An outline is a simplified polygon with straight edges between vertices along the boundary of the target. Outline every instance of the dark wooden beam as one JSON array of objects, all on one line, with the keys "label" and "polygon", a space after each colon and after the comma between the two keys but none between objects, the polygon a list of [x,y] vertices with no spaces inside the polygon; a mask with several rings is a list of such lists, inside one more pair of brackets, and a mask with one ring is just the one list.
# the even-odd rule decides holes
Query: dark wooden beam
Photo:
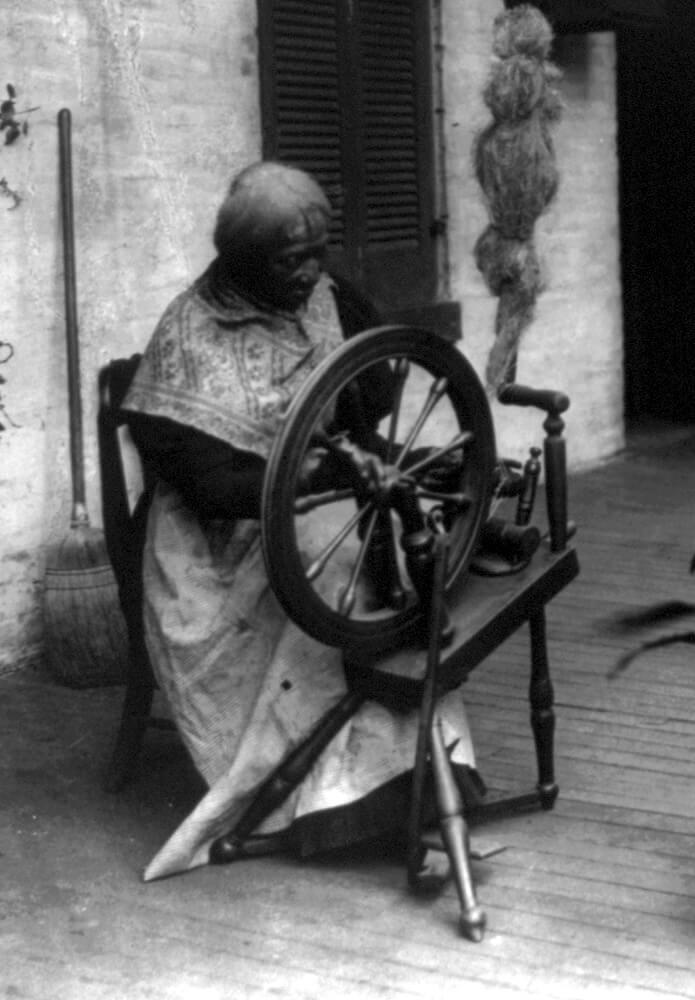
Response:
[{"label": "dark wooden beam", "polygon": [[[537,0],[534,4],[544,13],[557,32],[562,33],[614,30],[625,26],[652,27],[666,24],[670,0]],[[511,9],[528,0],[506,0],[506,6]]]}]

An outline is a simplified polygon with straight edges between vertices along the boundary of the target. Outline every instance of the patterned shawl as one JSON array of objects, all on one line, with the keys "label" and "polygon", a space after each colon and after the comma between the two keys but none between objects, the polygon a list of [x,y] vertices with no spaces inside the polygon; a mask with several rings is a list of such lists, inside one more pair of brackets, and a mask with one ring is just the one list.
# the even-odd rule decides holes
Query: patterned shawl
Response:
[{"label": "patterned shawl", "polygon": [[343,340],[330,279],[322,276],[304,310],[295,314],[268,311],[233,291],[213,292],[213,265],[187,290],[176,298],[165,311],[146,349],[123,405],[125,409],[166,417],[226,441],[234,447],[267,457],[287,406],[309,374]]}]

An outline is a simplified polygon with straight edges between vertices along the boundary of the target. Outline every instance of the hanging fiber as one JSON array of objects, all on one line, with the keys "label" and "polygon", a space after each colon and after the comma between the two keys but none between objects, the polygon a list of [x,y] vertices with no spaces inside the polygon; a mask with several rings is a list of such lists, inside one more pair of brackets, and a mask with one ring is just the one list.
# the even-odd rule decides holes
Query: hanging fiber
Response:
[{"label": "hanging fiber", "polygon": [[526,3],[496,17],[493,28],[494,64],[482,95],[494,121],[481,132],[474,147],[475,174],[486,198],[490,223],[475,245],[475,260],[491,292],[500,299],[495,324],[495,341],[488,357],[486,379],[491,392],[514,377],[518,345],[523,332],[533,320],[535,302],[542,289],[541,269],[533,242],[534,224],[556,195],[559,179],[550,127],[561,116],[561,102],[555,86],[559,73],[547,60],[553,37],[549,23],[536,7]]},{"label": "hanging fiber", "polygon": [[476,243],[474,251],[478,268],[485,274],[488,286],[493,294],[498,297],[510,286],[518,288],[521,293],[534,299],[542,289],[542,282],[540,264],[533,241],[503,236],[502,229],[492,226],[485,229]]},{"label": "hanging fiber", "polygon": [[548,58],[553,40],[553,33],[550,24],[538,8],[530,4],[522,4],[496,17],[493,27],[493,54],[501,59],[506,59],[518,54],[525,55],[542,62]]}]

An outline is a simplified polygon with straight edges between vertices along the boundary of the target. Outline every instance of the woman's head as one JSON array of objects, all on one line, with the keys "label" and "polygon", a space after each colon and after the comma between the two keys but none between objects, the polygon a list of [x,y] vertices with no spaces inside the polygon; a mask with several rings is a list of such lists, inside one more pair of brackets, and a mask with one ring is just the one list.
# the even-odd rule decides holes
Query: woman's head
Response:
[{"label": "woman's head", "polygon": [[308,298],[321,272],[328,235],[330,208],[327,198],[315,180],[299,169],[272,162],[261,162],[246,168],[235,177],[219,210],[214,235],[214,242],[224,269],[231,279],[256,296],[280,308],[296,309]]}]

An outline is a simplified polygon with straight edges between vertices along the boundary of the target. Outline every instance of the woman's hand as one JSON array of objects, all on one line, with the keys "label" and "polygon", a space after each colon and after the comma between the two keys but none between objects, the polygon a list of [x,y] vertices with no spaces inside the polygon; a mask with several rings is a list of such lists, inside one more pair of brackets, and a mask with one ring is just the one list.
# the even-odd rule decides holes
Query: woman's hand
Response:
[{"label": "woman's hand", "polygon": [[[424,488],[432,491],[441,493],[456,492],[459,488],[460,479],[464,458],[463,449],[457,449],[443,456],[434,464],[421,473],[417,475],[418,484]],[[437,447],[424,447],[415,450],[409,454],[403,464],[403,468],[405,472],[437,450]]]},{"label": "woman's hand", "polygon": [[303,459],[298,479],[298,492],[302,494],[323,492],[333,489],[351,488],[360,491],[379,484],[384,474],[384,465],[378,456],[359,447],[345,438],[332,440],[330,448],[321,446],[309,449]]},{"label": "woman's hand", "polygon": [[321,492],[326,489],[333,488],[335,484],[323,485],[322,481],[325,477],[326,470],[324,468],[328,454],[325,448],[310,448],[304,455],[297,480],[297,490],[300,495],[311,493]]}]

